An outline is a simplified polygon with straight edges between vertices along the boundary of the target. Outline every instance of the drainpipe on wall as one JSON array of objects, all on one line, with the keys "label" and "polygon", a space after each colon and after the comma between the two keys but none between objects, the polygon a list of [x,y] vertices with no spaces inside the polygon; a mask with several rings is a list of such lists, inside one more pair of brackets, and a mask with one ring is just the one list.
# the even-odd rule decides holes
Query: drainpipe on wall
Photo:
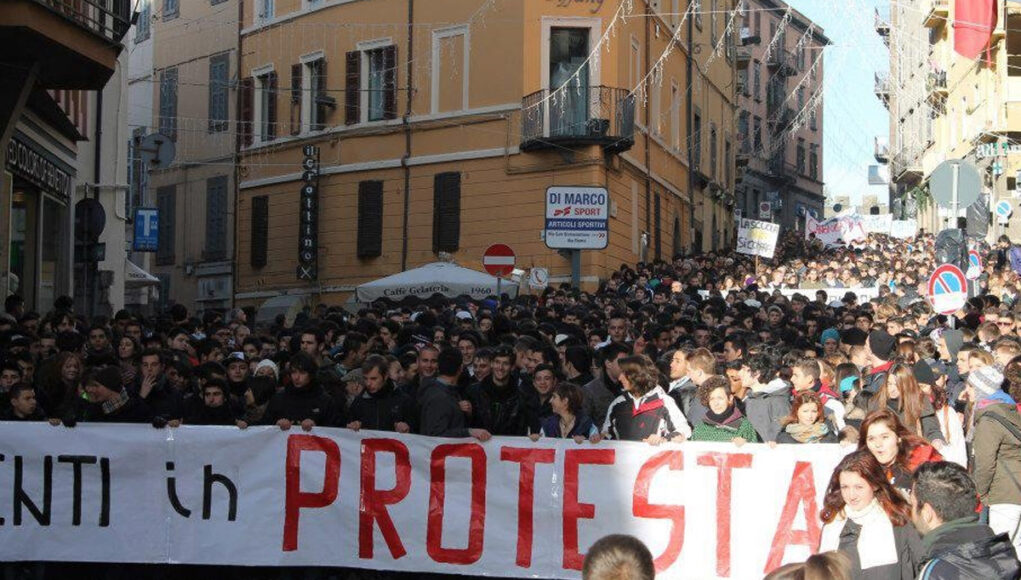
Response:
[{"label": "drainpipe on wall", "polygon": [[687,55],[687,86],[686,93],[687,139],[688,182],[689,196],[689,252],[695,248],[695,213],[693,153],[692,148],[693,100],[693,76],[694,72],[693,61],[693,36],[694,30],[693,25],[694,15],[690,15],[687,24],[688,32]]},{"label": "drainpipe on wall", "polygon": [[413,94],[412,88],[413,76],[412,72],[414,32],[414,0],[408,0],[407,19],[407,35],[406,86],[406,110],[402,120],[405,134],[405,152],[401,160],[404,176],[404,195],[403,204],[402,229],[401,271],[407,270],[410,202],[410,183],[411,175],[409,161],[411,155],[412,137],[410,122]]},{"label": "drainpipe on wall", "polygon": [[232,252],[234,258],[231,262],[231,280],[232,286],[231,299],[231,308],[236,307],[236,298],[238,287],[238,262],[240,258],[239,251],[239,231],[240,185],[242,176],[240,162],[240,151],[242,143],[237,137],[240,123],[244,121],[240,119],[242,104],[242,92],[240,84],[241,80],[244,76],[242,70],[241,32],[244,25],[244,4],[243,0],[238,0],[238,14],[236,64],[237,81],[235,85],[235,114],[237,118],[235,125],[234,172],[234,188],[233,211],[234,209]]},{"label": "drainpipe on wall", "polygon": [[[654,239],[653,226],[651,222],[651,199],[652,195],[651,188],[651,151],[650,153],[652,127],[649,101],[652,88],[653,79],[651,74],[645,74],[645,93],[646,97],[645,116],[645,144],[644,158],[646,170],[645,183],[645,221],[648,238],[641,256],[643,261],[648,261],[649,251]],[[645,62],[651,67],[651,44],[650,31],[652,16],[648,2],[645,6],[645,24],[644,28]],[[642,248],[641,241],[638,247]],[[652,67],[648,72],[652,73]]]}]

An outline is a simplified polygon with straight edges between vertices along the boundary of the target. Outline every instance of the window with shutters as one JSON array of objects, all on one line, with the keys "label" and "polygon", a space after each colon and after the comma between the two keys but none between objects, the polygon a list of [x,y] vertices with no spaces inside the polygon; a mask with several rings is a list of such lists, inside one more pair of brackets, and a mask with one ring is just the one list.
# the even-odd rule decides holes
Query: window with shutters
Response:
[{"label": "window with shutters", "polygon": [[731,185],[731,174],[732,148],[730,140],[726,139],[724,145],[724,153],[723,166],[724,180],[723,184],[725,188],[729,189]]},{"label": "window with shutters", "polygon": [[269,21],[274,18],[275,8],[275,4],[274,0],[256,0],[257,19],[262,22]]},{"label": "window with shutters", "polygon": [[382,252],[383,202],[383,181],[361,181],[359,185],[358,193],[357,254],[358,258],[369,258],[381,256]]},{"label": "window with shutters", "polygon": [[253,139],[257,143],[263,143],[275,139],[277,122],[277,99],[278,85],[276,72],[271,69],[263,69],[254,75]]},{"label": "window with shutters", "polygon": [[160,133],[173,139],[177,140],[178,70],[175,66],[160,71],[159,118],[158,126]]},{"label": "window with shutters", "polygon": [[813,107],[809,112],[809,126],[811,131],[817,131],[817,116],[816,109]]},{"label": "window with shutters", "polygon": [[209,64],[209,108],[208,113],[209,119],[208,128],[209,132],[222,132],[228,130],[228,118],[229,70],[230,63],[228,52],[210,57]]},{"label": "window with shutters", "polygon": [[758,61],[754,61],[753,66],[753,82],[752,95],[756,101],[761,101],[761,63]]},{"label": "window with shutters", "polygon": [[137,127],[133,129],[129,150],[129,174],[130,195],[126,196],[126,215],[133,217],[133,209],[137,207],[143,207],[148,180],[148,172],[139,150],[140,144],[147,131],[145,127]]},{"label": "window with shutters", "polygon": [[702,121],[700,112],[697,111],[694,113],[691,137],[689,140],[692,153],[692,163],[694,168],[698,169],[700,165],[702,149],[701,137]]},{"label": "window with shutters", "polygon": [[818,151],[818,144],[810,144],[809,161],[808,169],[810,178],[816,180],[818,179],[819,172]]},{"label": "window with shutters", "polygon": [[796,163],[798,174],[805,174],[806,166],[806,158],[805,141],[803,138],[799,138],[797,142],[796,157]]},{"label": "window with shutters", "polygon": [[158,229],[158,248],[156,258],[157,265],[171,265],[175,263],[175,214],[176,194],[174,185],[158,187],[156,194],[159,216]]},{"label": "window with shutters", "polygon": [[228,211],[227,202],[227,189],[228,181],[227,176],[217,176],[207,180],[206,195],[206,232],[205,247],[203,256],[205,260],[210,261],[224,260],[227,256],[227,249],[226,244]]},{"label": "window with shutters", "polygon": [[135,28],[135,35],[134,42],[139,43],[149,39],[151,30],[151,4],[152,0],[139,0],[138,7],[138,19]]},{"label": "window with shutters", "polygon": [[681,149],[681,111],[682,99],[679,87],[675,80],[671,80],[671,87],[670,117],[671,133],[671,146],[675,151]]},{"label": "window with shutters", "polygon": [[254,268],[260,268],[265,266],[267,262],[269,209],[268,196],[257,196],[252,198],[250,254],[250,265]]},{"label": "window with shutters", "polygon": [[762,151],[762,119],[758,116],[754,116],[753,135],[753,148],[752,153],[755,155],[761,155]]},{"label": "window with shutters", "polygon": [[327,89],[327,74],[326,61],[320,52],[317,55],[303,59],[301,75],[302,101],[300,106],[302,117],[303,130],[319,131],[327,127],[329,114],[335,107],[335,100],[329,93]]},{"label": "window with shutters", "polygon": [[710,123],[709,148],[710,148],[709,153],[710,156],[709,163],[710,176],[715,180],[717,176],[717,131],[714,125]]},{"label": "window with shutters", "polygon": [[714,52],[718,42],[718,11],[717,0],[711,0],[710,9],[711,16],[710,19],[710,25],[711,47],[713,48]]},{"label": "window with shutters", "polygon": [[694,17],[694,22],[698,30],[701,31],[703,26],[702,17],[702,4],[701,0],[691,0],[691,4],[690,8]]},{"label": "window with shutters", "polygon": [[460,202],[461,174],[457,172],[438,173],[434,177],[434,209],[433,232],[433,252],[456,252],[459,247],[460,219]]},{"label": "window with shutters", "polygon": [[360,43],[359,50],[347,53],[345,65],[345,124],[353,124],[393,119],[397,118],[397,63],[396,46],[389,40]]},{"label": "window with shutters", "polygon": [[657,193],[654,198],[654,233],[653,237],[654,241],[654,255],[656,260],[661,259],[661,230],[662,226],[661,221],[661,196]]},{"label": "window with shutters", "polygon": [[163,20],[168,21],[177,18],[179,15],[179,0],[163,0]]},{"label": "window with shutters", "polygon": [[304,91],[303,78],[303,73],[304,65],[300,63],[292,65],[291,70],[290,109],[290,131],[291,135],[297,135],[301,133],[305,124],[303,113]]},{"label": "window with shutters", "polygon": [[738,121],[738,131],[739,151],[742,153],[750,153],[751,147],[750,122],[750,113],[747,111],[743,111],[739,114]]}]

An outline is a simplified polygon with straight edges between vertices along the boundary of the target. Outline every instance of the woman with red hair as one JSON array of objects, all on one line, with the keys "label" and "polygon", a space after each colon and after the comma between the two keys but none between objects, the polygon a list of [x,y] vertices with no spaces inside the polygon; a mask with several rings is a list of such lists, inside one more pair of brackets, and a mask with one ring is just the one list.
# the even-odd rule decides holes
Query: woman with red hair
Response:
[{"label": "woman with red hair", "polygon": [[870,452],[882,467],[889,483],[906,495],[910,492],[912,472],[923,463],[944,460],[939,452],[924,439],[908,430],[892,410],[886,408],[868,414],[860,427],[858,450]]},{"label": "woman with red hair", "polygon": [[781,430],[775,442],[782,444],[817,443],[838,443],[837,431],[826,418],[823,411],[823,404],[819,395],[815,391],[808,390],[795,393],[789,414],[781,420]]},{"label": "woman with red hair", "polygon": [[827,488],[820,517],[824,523],[819,551],[840,550],[852,560],[852,578],[866,580],[910,580],[915,578],[916,569],[922,554],[921,541],[910,520],[910,507],[904,497],[893,488],[887,480],[882,467],[873,455],[867,451],[859,450],[847,455],[835,469]]}]

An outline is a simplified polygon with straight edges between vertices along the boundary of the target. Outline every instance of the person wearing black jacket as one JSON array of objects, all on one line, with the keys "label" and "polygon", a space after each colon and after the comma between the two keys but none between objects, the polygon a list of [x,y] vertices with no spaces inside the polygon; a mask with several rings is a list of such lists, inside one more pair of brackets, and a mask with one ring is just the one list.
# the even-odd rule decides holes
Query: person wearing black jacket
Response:
[{"label": "person wearing black jacket", "polygon": [[177,426],[184,415],[184,405],[182,395],[169,384],[165,373],[166,365],[166,359],[159,351],[150,349],[143,352],[140,358],[141,372],[139,380],[132,390],[131,394],[144,402],[154,416],[158,416],[168,421],[171,426]]},{"label": "person wearing black jacket", "polygon": [[202,388],[201,398],[195,398],[193,406],[186,415],[184,423],[191,425],[211,425],[247,427],[247,423],[238,420],[234,410],[229,401],[228,388],[225,381],[215,378],[206,381]]},{"label": "person wearing black jacket", "polygon": [[93,423],[151,423],[154,419],[154,414],[145,401],[138,397],[132,396],[123,385],[119,368],[115,366],[107,366],[93,370],[86,380],[85,386],[88,402],[79,403],[78,412],[74,415],[77,421]]},{"label": "person wearing black jacket", "polygon": [[299,423],[304,431],[309,431],[315,426],[334,426],[344,424],[337,420],[338,407],[330,396],[323,389],[317,380],[318,366],[312,356],[304,352],[299,352],[290,359],[290,372],[291,384],[271,398],[267,406],[262,422],[268,425],[276,425],[283,430],[289,430],[294,423]]},{"label": "person wearing black jacket", "polygon": [[491,439],[491,434],[485,429],[468,428],[465,415],[461,408],[457,392],[456,381],[461,371],[463,355],[456,349],[449,348],[439,352],[437,376],[424,378],[418,391],[418,403],[421,411],[420,434],[438,437],[472,437],[483,442]]},{"label": "person wearing black jacket", "polygon": [[928,580],[980,580],[991,579],[1018,580],[1021,576],[1021,564],[1016,551],[1007,534],[995,535],[989,526],[978,522],[976,511],[977,495],[976,486],[964,468],[956,464],[942,461],[921,464],[912,475],[912,492],[909,497],[913,524],[923,536],[923,564],[918,577]]},{"label": "person wearing black jacket", "polygon": [[[529,414],[528,402],[526,396],[527,392],[518,386],[519,382],[511,371],[514,359],[514,352],[508,347],[500,347],[494,351],[491,374],[482,381],[470,387],[467,395],[470,406],[470,424],[474,427],[484,429],[495,435],[523,436],[528,434]],[[532,388],[528,382],[528,389]]]},{"label": "person wearing black jacket", "polygon": [[7,421],[46,421],[46,416],[38,405],[34,388],[30,383],[20,382],[11,387],[7,393],[2,395],[9,400],[9,405],[0,412],[0,420]]},{"label": "person wearing black jacket", "polygon": [[354,430],[364,429],[405,433],[410,433],[410,422],[415,409],[409,397],[397,389],[393,381],[387,378],[389,364],[385,357],[378,355],[371,355],[362,363],[361,370],[365,387],[361,394],[352,402],[348,412],[347,427]]}]

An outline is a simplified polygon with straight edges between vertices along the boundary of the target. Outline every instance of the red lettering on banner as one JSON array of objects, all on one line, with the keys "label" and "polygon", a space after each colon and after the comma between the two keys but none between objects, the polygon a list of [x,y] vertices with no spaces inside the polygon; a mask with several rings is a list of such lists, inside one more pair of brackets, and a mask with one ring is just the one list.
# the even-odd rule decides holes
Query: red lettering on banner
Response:
[{"label": "red lettering on banner", "polygon": [[636,479],[633,497],[633,514],[637,517],[655,519],[667,519],[671,521],[671,528],[668,538],[668,543],[662,554],[655,559],[656,572],[661,572],[667,569],[676,561],[682,549],[684,537],[684,506],[673,505],[649,504],[648,499],[650,486],[655,473],[665,465],[672,471],[679,471],[683,469],[683,453],[678,450],[657,453],[642,465]]},{"label": "red lettering on banner", "polygon": [[[800,461],[795,464],[792,479],[771,546],[766,565],[767,572],[781,566],[787,545],[805,545],[814,553],[820,542],[821,530],[817,515],[816,494],[812,464],[808,462]],[[803,512],[807,528],[806,530],[792,530],[798,506],[804,504]]]},{"label": "red lettering on banner", "polygon": [[[486,453],[480,445],[471,443],[437,445],[432,453],[430,468],[430,493],[426,545],[429,556],[438,563],[471,564],[479,560],[482,556],[486,510]],[[465,549],[446,548],[442,546],[445,488],[446,460],[450,457],[463,457],[471,460],[471,494],[468,545]]]},{"label": "red lettering on banner", "polygon": [[531,566],[533,535],[534,490],[535,468],[537,463],[553,464],[555,457],[555,449],[519,448],[501,447],[501,460],[520,463],[518,506],[517,551],[516,562],[517,566],[527,568]]},{"label": "red lettering on banner", "polygon": [[[393,559],[400,559],[407,553],[386,507],[400,502],[409,494],[411,483],[411,467],[408,447],[397,439],[364,439],[361,445],[361,490],[359,524],[359,557],[365,559],[373,559],[373,523],[377,523]],[[376,475],[376,455],[381,452],[393,453],[395,462],[395,486],[389,490],[380,490],[375,487]]]},{"label": "red lettering on banner", "polygon": [[[298,533],[300,510],[304,508],[320,508],[328,506],[337,500],[341,458],[339,447],[332,439],[310,435],[289,435],[287,443],[285,478],[285,515],[283,535],[283,551],[296,551],[298,544]],[[324,453],[326,457],[322,491],[313,493],[301,491],[301,454],[306,451],[316,451]]]},{"label": "red lettering on banner", "polygon": [[563,564],[564,569],[582,570],[584,555],[579,553],[578,540],[578,519],[593,519],[595,515],[595,504],[579,503],[578,499],[579,477],[579,465],[612,465],[615,460],[615,449],[578,449],[565,451],[564,474],[564,503],[562,519],[563,523],[563,541],[564,545]]},{"label": "red lettering on banner", "polygon": [[730,577],[731,510],[732,480],[732,469],[739,468],[749,468],[752,463],[752,455],[747,453],[735,454],[712,452],[699,455],[697,462],[700,466],[718,467],[717,504],[717,564],[716,571],[718,576],[725,577]]}]

